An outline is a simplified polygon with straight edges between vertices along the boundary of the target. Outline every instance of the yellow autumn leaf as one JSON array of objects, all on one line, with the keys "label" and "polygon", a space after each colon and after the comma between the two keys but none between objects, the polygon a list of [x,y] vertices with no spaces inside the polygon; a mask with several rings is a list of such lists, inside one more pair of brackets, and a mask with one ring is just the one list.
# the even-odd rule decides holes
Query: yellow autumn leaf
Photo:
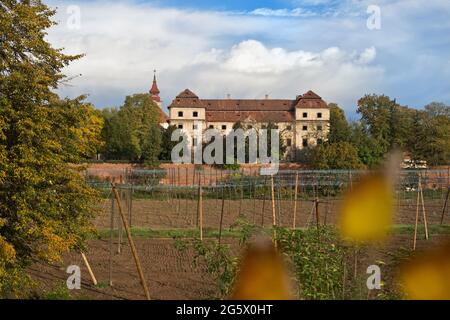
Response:
[{"label": "yellow autumn leaf", "polygon": [[414,300],[450,300],[450,243],[445,246],[428,252],[426,252],[412,259],[400,268],[400,282],[404,291],[406,298]]},{"label": "yellow autumn leaf", "polygon": [[241,265],[237,280],[234,287],[234,291],[230,298],[233,300],[287,300],[292,299],[289,283],[289,276],[282,259],[276,250],[273,244],[270,240],[260,240],[251,245],[245,254],[243,259]]},{"label": "yellow autumn leaf", "polygon": [[394,198],[391,182],[382,172],[371,175],[362,178],[360,182],[354,186],[353,190],[346,192],[340,212],[340,229],[344,238],[357,242],[367,242],[383,240],[392,224],[393,220],[393,208]]}]

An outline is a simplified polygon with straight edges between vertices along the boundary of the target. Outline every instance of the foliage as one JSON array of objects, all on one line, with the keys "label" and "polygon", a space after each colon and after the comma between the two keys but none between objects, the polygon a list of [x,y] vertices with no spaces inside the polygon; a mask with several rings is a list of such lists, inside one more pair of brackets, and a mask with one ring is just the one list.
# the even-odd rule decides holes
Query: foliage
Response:
[{"label": "foliage", "polygon": [[131,96],[127,96],[123,105],[119,110],[113,109],[107,109],[103,111],[103,116],[105,120],[105,128],[103,133],[106,143],[104,154],[107,159],[116,159],[145,162],[151,166],[155,166],[161,152],[161,132],[159,124],[159,117],[160,113],[158,104],[156,105],[149,94],[135,94]]},{"label": "foliage", "polygon": [[313,164],[315,168],[324,170],[333,169],[362,169],[364,166],[360,160],[357,151],[350,143],[346,142],[338,142],[334,143],[328,143],[319,145],[313,149]]},{"label": "foliage", "polygon": [[195,254],[193,264],[197,267],[202,264],[206,266],[206,272],[212,275],[217,283],[219,290],[219,299],[228,296],[237,273],[239,259],[231,254],[229,245],[220,245],[216,242],[206,241],[202,241],[196,238],[189,241],[183,240],[177,240],[175,245],[178,250],[183,251],[190,247],[193,249]]},{"label": "foliage", "polygon": [[60,71],[72,61],[82,57],[64,55],[60,49],[54,49],[45,39],[45,30],[54,24],[50,19],[56,13],[39,1],[10,1],[3,1],[0,10],[1,49],[0,57],[0,221],[1,254],[0,259],[0,296],[12,296],[19,286],[16,280],[31,261],[58,261],[64,251],[82,248],[85,240],[91,229],[90,221],[96,199],[96,192],[87,186],[82,176],[68,162],[78,162],[94,153],[98,133],[101,127],[101,121],[90,105],[84,103],[82,97],[74,100],[60,100],[53,91],[66,78]]},{"label": "foliage", "polygon": [[427,161],[428,165],[441,165],[450,163],[450,107],[442,103],[432,102],[422,110],[416,110],[399,105],[388,97],[383,95],[366,95],[358,101],[358,111],[361,115],[361,120],[359,124],[353,127],[352,142],[357,148],[363,162],[369,166],[373,163],[379,163],[381,158],[388,152],[394,148],[399,148],[409,153],[413,161]]},{"label": "foliage", "polygon": [[331,103],[329,104],[330,112],[330,131],[328,137],[328,143],[345,142],[349,142],[351,137],[351,129],[344,112],[337,104]]},{"label": "foliage", "polygon": [[277,228],[276,237],[277,242],[281,251],[289,257],[292,262],[294,270],[299,286],[299,295],[307,299],[342,299],[342,291],[346,250],[339,241],[338,233],[334,228],[323,226],[318,230],[314,228],[303,230],[292,230],[284,228]]},{"label": "foliage", "polygon": [[171,160],[171,153],[173,149],[178,143],[178,141],[172,141],[171,138],[173,133],[177,128],[178,127],[172,125],[167,128],[168,129],[163,129],[162,135],[161,138],[161,151],[159,157],[160,160],[164,160],[168,161]]}]

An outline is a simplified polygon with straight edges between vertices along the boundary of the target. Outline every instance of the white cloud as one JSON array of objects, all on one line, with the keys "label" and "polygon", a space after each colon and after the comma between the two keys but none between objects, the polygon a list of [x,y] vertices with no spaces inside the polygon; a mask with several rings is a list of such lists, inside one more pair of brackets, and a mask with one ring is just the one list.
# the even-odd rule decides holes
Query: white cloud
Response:
[{"label": "white cloud", "polygon": [[[74,96],[84,93],[91,94],[90,98],[97,106],[120,105],[126,95],[149,90],[153,68],[158,69],[159,85],[166,105],[184,88],[189,87],[204,98],[224,97],[227,93],[244,98],[262,97],[266,92],[274,97],[289,98],[312,89],[329,101],[338,102],[351,112],[358,98],[367,93],[385,93],[398,98],[400,103],[421,102],[411,105],[423,105],[427,101],[443,99],[449,95],[444,81],[449,78],[446,50],[450,49],[446,35],[450,25],[445,17],[450,11],[450,6],[436,0],[430,0],[425,8],[419,6],[416,0],[406,1],[382,2],[382,30],[372,32],[366,28],[366,0],[357,3],[358,7],[338,7],[339,12],[361,12],[362,18],[353,15],[326,18],[315,16],[305,19],[283,19],[283,16],[302,14],[293,10],[269,11],[249,14],[165,8],[129,1],[102,1],[80,2],[81,14],[81,30],[68,30],[66,23],[68,18],[65,5],[74,5],[72,0],[51,0],[60,7],[57,17],[61,24],[50,31],[48,37],[56,47],[65,47],[68,53],[86,53],[86,57],[72,64],[67,70],[68,76],[83,73],[82,77],[72,80],[72,87],[64,87],[59,91],[64,95]],[[419,64],[425,59],[417,60],[421,57],[428,56],[427,66]],[[435,20],[424,18],[432,13]]]},{"label": "white cloud", "polygon": [[278,9],[262,8],[258,8],[249,12],[250,15],[263,16],[285,17],[309,17],[314,16],[317,14],[315,12],[307,10],[301,8],[289,9]]},{"label": "white cloud", "polygon": [[357,63],[362,64],[366,64],[370,63],[375,60],[376,56],[376,48],[372,46],[373,47],[367,48],[361,53],[356,61]]}]

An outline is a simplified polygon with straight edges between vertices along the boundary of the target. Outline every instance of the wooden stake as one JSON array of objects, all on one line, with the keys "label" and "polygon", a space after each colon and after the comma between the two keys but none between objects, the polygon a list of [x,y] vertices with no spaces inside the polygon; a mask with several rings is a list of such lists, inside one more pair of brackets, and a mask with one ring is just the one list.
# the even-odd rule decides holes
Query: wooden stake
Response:
[{"label": "wooden stake", "polygon": [[276,248],[277,244],[275,240],[276,238],[276,228],[275,230],[276,224],[276,214],[275,203],[274,184],[274,180],[272,175],[271,180],[271,189],[272,207],[272,217],[273,233],[273,237],[275,242],[275,246]]},{"label": "wooden stake", "polygon": [[199,216],[199,220],[200,236],[200,240],[203,240],[203,205],[202,188],[200,185],[200,201]]},{"label": "wooden stake", "polygon": [[442,211],[441,221],[440,224],[442,225],[444,221],[444,218],[446,209],[448,202],[449,195],[450,191],[450,185],[447,190],[446,197]]},{"label": "wooden stake", "polygon": [[425,239],[427,240],[429,239],[428,228],[427,218],[425,209],[423,193],[422,187],[419,179],[419,185],[421,198],[422,206],[422,210],[424,222],[425,232]]},{"label": "wooden stake", "polygon": [[122,207],[122,206],[119,195],[116,188],[114,184],[113,183],[112,188],[112,189],[116,199],[119,211],[120,217],[121,215],[122,222],[126,232],[131,249],[135,262],[137,269],[144,291],[147,300],[151,300],[150,295],[140,262],[140,260],[133,240],[131,236],[131,233],[129,229],[127,219],[123,212]]},{"label": "wooden stake", "polygon": [[267,179],[266,177],[264,181],[263,194],[263,199],[261,215],[261,226],[264,227],[264,216],[265,210],[266,194],[266,185]]},{"label": "wooden stake", "polygon": [[294,201],[293,218],[293,229],[296,229],[296,222],[297,206],[297,202],[298,184],[298,180],[299,176],[297,171],[296,175],[295,184],[294,197]]},{"label": "wooden stake", "polygon": [[418,225],[419,213],[419,206],[420,196],[419,189],[417,193],[416,209],[415,226],[414,236],[413,243],[413,250],[417,249],[416,248],[417,238]]},{"label": "wooden stake", "polygon": [[275,228],[276,224],[276,212],[275,199],[274,182],[273,175],[271,178],[271,191],[272,209],[272,224]]},{"label": "wooden stake", "polygon": [[82,252],[81,251],[81,255],[85,264],[87,268],[92,281],[95,287],[97,285],[97,281],[95,276],[86,257],[86,255]]},{"label": "wooden stake", "polygon": [[109,265],[109,285],[111,286],[113,285],[112,276],[113,248],[113,241],[114,223],[114,219],[115,203],[114,199],[115,197],[113,193],[111,191],[111,206],[110,225],[110,240],[109,247],[110,245]]},{"label": "wooden stake", "polygon": [[202,192],[202,188],[201,177],[199,173],[199,179],[198,198],[198,218],[197,222],[199,227],[200,233],[200,240],[203,240],[203,209]]},{"label": "wooden stake", "polygon": [[225,203],[225,195],[223,187],[222,188],[222,195],[221,212],[220,220],[219,231],[219,237],[218,241],[219,247],[221,244],[221,240],[223,224],[224,207]]},{"label": "wooden stake", "polygon": [[[118,223],[118,242],[117,253],[119,254],[121,253],[122,239],[123,235],[122,224],[120,223]],[[120,194],[118,193],[120,198],[122,199],[123,193],[122,189],[121,191],[120,189]]]},{"label": "wooden stake", "polygon": [[319,204],[319,200],[317,197],[315,200],[315,207],[316,221],[317,229],[319,229],[320,225],[320,221]]}]

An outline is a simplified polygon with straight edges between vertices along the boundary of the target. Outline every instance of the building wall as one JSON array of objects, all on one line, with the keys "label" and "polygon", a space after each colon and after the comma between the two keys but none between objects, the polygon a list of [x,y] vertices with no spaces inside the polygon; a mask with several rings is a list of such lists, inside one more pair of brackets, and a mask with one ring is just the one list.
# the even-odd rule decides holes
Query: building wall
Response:
[{"label": "building wall", "polygon": [[[326,108],[313,108],[309,109],[303,108],[297,108],[295,112],[296,120],[293,122],[287,122],[275,123],[279,128],[282,138],[286,142],[287,148],[285,158],[291,160],[296,159],[296,151],[305,148],[304,141],[306,141],[308,146],[315,146],[320,140],[326,141],[329,131],[330,110]],[[196,136],[211,126],[222,134],[227,135],[230,133],[235,123],[231,122],[210,122],[206,121],[206,112],[204,108],[171,107],[170,110],[170,118],[171,124],[177,127],[182,124],[183,130],[188,137],[192,145]],[[248,127],[252,126],[256,129],[260,129],[268,123],[258,123],[251,121],[243,124]],[[180,111],[184,114],[182,116],[178,115]],[[197,117],[194,116],[194,112],[197,112]],[[306,113],[306,117],[304,117],[303,113]],[[306,130],[303,129],[306,125]],[[287,145],[290,141],[290,146]],[[226,127],[224,130],[222,126]]]}]

